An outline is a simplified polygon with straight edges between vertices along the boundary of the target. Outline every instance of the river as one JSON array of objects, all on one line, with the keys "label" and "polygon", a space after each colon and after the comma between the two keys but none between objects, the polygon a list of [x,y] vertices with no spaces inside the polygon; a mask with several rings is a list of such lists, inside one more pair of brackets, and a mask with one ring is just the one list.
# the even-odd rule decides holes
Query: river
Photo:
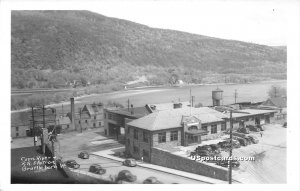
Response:
[{"label": "river", "polygon": [[[211,85],[184,86],[182,87],[156,87],[136,89],[126,90],[115,92],[91,95],[80,97],[75,99],[76,108],[83,107],[84,104],[93,103],[100,103],[98,102],[106,103],[109,101],[114,101],[120,103],[126,107],[129,98],[131,104],[135,107],[142,106],[146,104],[155,103],[160,103],[176,101],[189,101],[190,89],[193,97],[194,95],[194,104],[201,103],[205,106],[212,105],[212,100],[211,96],[214,89],[219,88],[223,90],[223,99],[222,104],[229,104],[234,103],[234,95],[235,89],[237,92],[237,102],[242,102],[246,101],[255,102],[265,101],[268,97],[268,91],[272,85],[278,85],[282,87],[286,88],[287,84],[287,80],[277,81],[260,82],[248,84],[233,84]],[[63,103],[52,105],[57,109],[57,113],[61,113],[63,107],[64,113],[69,112],[70,110],[69,102],[65,102],[67,103]]]}]

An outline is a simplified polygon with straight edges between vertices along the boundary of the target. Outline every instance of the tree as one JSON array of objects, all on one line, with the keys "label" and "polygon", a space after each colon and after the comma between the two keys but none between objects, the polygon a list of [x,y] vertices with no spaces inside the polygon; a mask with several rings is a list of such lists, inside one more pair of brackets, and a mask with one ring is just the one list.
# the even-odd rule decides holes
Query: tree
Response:
[{"label": "tree", "polygon": [[277,97],[282,97],[286,96],[286,88],[276,85],[272,85],[268,92],[268,94],[270,98]]}]

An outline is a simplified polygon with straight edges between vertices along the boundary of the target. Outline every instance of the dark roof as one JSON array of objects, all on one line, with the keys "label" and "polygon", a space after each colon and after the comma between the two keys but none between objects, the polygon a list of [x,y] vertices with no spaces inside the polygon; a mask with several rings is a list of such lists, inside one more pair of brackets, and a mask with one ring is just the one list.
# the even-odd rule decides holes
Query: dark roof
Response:
[{"label": "dark roof", "polygon": [[190,114],[196,118],[202,122],[200,123],[210,123],[215,122],[224,121],[223,118],[228,118],[228,116],[223,114],[222,113],[215,110],[207,107],[195,108],[191,107],[193,108],[182,108],[167,110],[165,110],[154,112],[148,115],[138,119],[132,121],[128,123],[128,125],[152,131],[154,131],[173,128],[178,128],[182,126],[182,122],[183,120],[186,116],[190,116]]},{"label": "dark roof", "polygon": [[145,106],[141,107],[137,107],[129,108],[130,109],[126,108],[121,108],[123,109],[117,108],[108,108],[108,111],[119,114],[133,117],[138,118],[145,116],[151,113]]},{"label": "dark roof", "polygon": [[97,104],[93,103],[94,104],[87,104],[83,107],[83,111],[87,110],[85,111],[89,112],[90,115],[95,115],[102,114],[103,106],[101,103]]},{"label": "dark roof", "polygon": [[275,98],[270,98],[266,101],[262,103],[262,105],[269,106],[275,106],[280,108],[284,108],[287,107],[287,101],[285,97],[273,97]]}]

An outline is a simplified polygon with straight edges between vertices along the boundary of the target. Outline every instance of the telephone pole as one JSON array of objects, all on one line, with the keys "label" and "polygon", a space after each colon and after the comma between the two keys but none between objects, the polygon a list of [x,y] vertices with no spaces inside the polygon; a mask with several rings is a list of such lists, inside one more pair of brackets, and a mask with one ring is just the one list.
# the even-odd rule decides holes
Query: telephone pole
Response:
[{"label": "telephone pole", "polygon": [[235,100],[235,104],[237,99],[238,94],[236,88],[235,90],[234,96]]},{"label": "telephone pole", "polygon": [[232,155],[232,146],[233,148],[232,141],[232,131],[233,125],[232,114],[232,110],[230,110],[230,145],[229,160],[229,179],[228,177],[229,184],[232,184],[232,159],[231,161]]},{"label": "telephone pole", "polygon": [[34,110],[32,106],[31,110],[32,108],[31,112],[32,116],[32,128],[33,134],[34,148],[36,145],[37,140],[36,137],[36,132],[35,125],[34,114]]},{"label": "telephone pole", "polygon": [[82,125],[81,122],[82,124],[81,117],[81,111],[82,113],[81,108],[79,108],[79,112],[80,120],[79,118],[80,124],[80,129],[82,134]]}]

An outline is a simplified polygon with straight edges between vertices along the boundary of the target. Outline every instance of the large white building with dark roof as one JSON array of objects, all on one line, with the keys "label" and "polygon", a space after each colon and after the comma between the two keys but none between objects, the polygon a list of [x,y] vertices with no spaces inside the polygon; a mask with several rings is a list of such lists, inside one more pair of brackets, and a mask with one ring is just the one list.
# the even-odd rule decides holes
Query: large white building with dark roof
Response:
[{"label": "large white building with dark roof", "polygon": [[[151,162],[151,156],[152,148],[156,148],[171,149],[177,146],[188,146],[194,144],[199,144],[203,141],[220,137],[229,129],[229,113],[218,111],[212,108],[206,107],[197,108],[189,107],[185,107],[183,108],[179,108],[157,111],[155,111],[143,117],[133,120],[125,120],[125,146],[126,152],[136,159],[141,159],[142,157],[144,161]],[[234,123],[234,130],[242,126],[258,123],[270,123],[272,117],[276,111],[247,109],[248,110],[241,110],[245,113],[233,113]]]}]

